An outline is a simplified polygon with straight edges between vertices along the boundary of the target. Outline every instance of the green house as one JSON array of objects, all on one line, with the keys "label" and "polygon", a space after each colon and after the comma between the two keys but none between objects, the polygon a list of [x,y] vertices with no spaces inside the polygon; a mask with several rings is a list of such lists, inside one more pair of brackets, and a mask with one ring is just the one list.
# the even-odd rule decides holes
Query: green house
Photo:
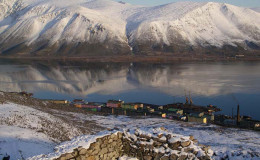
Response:
[{"label": "green house", "polygon": [[131,110],[135,110],[135,104],[134,104],[125,103],[121,105],[121,108],[124,109]]},{"label": "green house", "polygon": [[183,110],[174,108],[169,108],[168,111],[173,113],[183,115]]}]

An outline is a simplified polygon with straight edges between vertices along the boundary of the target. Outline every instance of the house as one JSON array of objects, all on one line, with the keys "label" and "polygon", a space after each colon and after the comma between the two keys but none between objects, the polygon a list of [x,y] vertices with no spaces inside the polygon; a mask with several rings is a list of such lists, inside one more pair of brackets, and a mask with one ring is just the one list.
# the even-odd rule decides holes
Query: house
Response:
[{"label": "house", "polygon": [[193,122],[202,123],[206,124],[208,121],[207,122],[207,117],[203,115],[205,114],[202,112],[200,113],[192,113],[187,116],[188,123],[189,122]]},{"label": "house", "polygon": [[159,106],[158,108],[159,110],[163,110],[165,108],[163,106]]},{"label": "house", "polygon": [[155,109],[152,108],[148,108],[148,112],[153,113],[155,112]]},{"label": "house", "polygon": [[75,103],[74,106],[78,108],[82,108],[92,111],[101,111],[101,109],[102,105],[95,103],[92,102],[88,103]]},{"label": "house", "polygon": [[121,105],[122,110],[123,109],[130,110],[137,110],[138,106],[134,104],[130,103],[125,103]]},{"label": "house", "polygon": [[256,130],[260,130],[260,121],[254,120],[243,120],[241,121],[240,122],[240,127],[247,128],[255,129]]},{"label": "house", "polygon": [[124,105],[124,101],[118,100],[119,101],[115,100],[108,100],[107,104],[105,105],[108,107],[113,108],[117,108],[122,106],[123,103]]},{"label": "house", "polygon": [[174,108],[170,108],[169,107],[168,112],[178,114],[183,115],[183,110]]},{"label": "house", "polygon": [[162,116],[162,118],[166,118],[166,113],[163,113]]},{"label": "house", "polygon": [[32,97],[33,95],[33,93],[29,93],[22,91],[24,92],[19,92],[19,94],[25,97]]},{"label": "house", "polygon": [[73,102],[76,103],[83,103],[86,102],[82,99],[74,99]]},{"label": "house", "polygon": [[67,100],[47,100],[50,102],[56,104],[68,104],[70,102]]},{"label": "house", "polygon": [[231,126],[236,126],[236,120],[234,119],[226,119],[223,121],[224,125]]}]

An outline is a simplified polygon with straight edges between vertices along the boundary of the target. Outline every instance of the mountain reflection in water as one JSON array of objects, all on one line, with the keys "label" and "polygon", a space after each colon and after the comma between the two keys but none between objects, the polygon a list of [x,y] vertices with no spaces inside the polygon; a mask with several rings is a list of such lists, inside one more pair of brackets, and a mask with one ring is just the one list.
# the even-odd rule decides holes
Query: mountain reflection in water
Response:
[{"label": "mountain reflection in water", "polygon": [[51,98],[64,99],[83,98],[89,101],[99,101],[104,102],[109,99],[122,99],[128,102],[134,102],[138,101],[157,104],[164,104],[176,102],[184,102],[185,91],[190,92],[194,102],[203,105],[212,104],[219,105],[225,113],[231,114],[232,107],[236,107],[237,102],[233,98],[237,98],[241,106],[242,113],[252,116],[257,119],[260,119],[260,111],[258,100],[260,96],[260,63],[247,63],[243,62],[231,63],[187,63],[165,64],[117,63],[94,63],[54,64],[43,62],[27,64],[25,63],[6,63],[0,62],[0,89],[4,91],[24,91],[33,92],[36,98]]}]

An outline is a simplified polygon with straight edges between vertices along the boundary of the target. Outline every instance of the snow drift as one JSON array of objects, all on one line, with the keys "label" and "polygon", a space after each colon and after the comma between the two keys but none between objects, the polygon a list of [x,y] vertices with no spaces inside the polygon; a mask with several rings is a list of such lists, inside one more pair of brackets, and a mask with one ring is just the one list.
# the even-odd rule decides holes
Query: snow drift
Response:
[{"label": "snow drift", "polygon": [[187,52],[215,50],[226,48],[229,50],[259,50],[260,42],[260,13],[250,9],[238,7],[227,4],[213,3],[181,2],[151,7],[136,6],[125,3],[106,0],[39,0],[0,0],[0,54],[26,54],[49,55],[55,54],[66,55],[95,55],[118,54],[129,54],[133,51],[137,53],[146,53],[154,51],[181,52]]}]

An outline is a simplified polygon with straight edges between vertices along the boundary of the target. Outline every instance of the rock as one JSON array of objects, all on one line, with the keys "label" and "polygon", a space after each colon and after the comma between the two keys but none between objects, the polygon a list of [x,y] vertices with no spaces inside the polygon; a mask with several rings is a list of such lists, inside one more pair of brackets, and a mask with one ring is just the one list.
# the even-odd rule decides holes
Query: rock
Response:
[{"label": "rock", "polygon": [[144,156],[143,159],[146,160],[152,160],[152,156],[146,155],[148,156]]},{"label": "rock", "polygon": [[181,147],[181,142],[179,141],[174,143],[169,144],[169,148],[173,150],[177,150],[179,147],[180,145]]},{"label": "rock", "polygon": [[118,139],[121,139],[123,137],[123,133],[119,132],[118,133]]},{"label": "rock", "polygon": [[73,150],[73,156],[75,157],[79,156],[79,150],[77,148]]},{"label": "rock", "polygon": [[94,156],[90,156],[85,159],[87,160],[95,160],[95,157]]},{"label": "rock", "polygon": [[66,157],[65,156],[61,156],[58,160],[66,160]]},{"label": "rock", "polygon": [[181,146],[184,147],[185,147],[189,146],[191,142],[189,141],[184,141],[186,142],[181,142]]},{"label": "rock", "polygon": [[191,140],[194,142],[192,143],[198,143],[198,140],[196,139]]},{"label": "rock", "polygon": [[65,158],[68,159],[70,159],[74,158],[73,154],[71,153],[67,153]]},{"label": "rock", "polygon": [[160,127],[161,130],[166,131],[168,130],[164,127]]},{"label": "rock", "polygon": [[194,149],[192,148],[185,148],[184,151],[188,153],[193,153],[194,151]]},{"label": "rock", "polygon": [[111,139],[116,140],[118,139],[116,138],[118,138],[116,134],[112,134],[111,137]]},{"label": "rock", "polygon": [[187,156],[188,155],[182,155],[177,159],[180,160],[186,160]]},{"label": "rock", "polygon": [[164,156],[159,159],[161,160],[169,160],[169,157],[168,156]]},{"label": "rock", "polygon": [[178,156],[174,154],[171,154],[169,158],[171,160],[177,160],[178,158]]},{"label": "rock", "polygon": [[84,156],[80,156],[75,159],[77,160],[86,160],[86,157]]},{"label": "rock", "polygon": [[101,144],[101,148],[104,148],[108,146],[104,143],[105,144]]},{"label": "rock", "polygon": [[158,134],[157,136],[158,138],[162,138],[163,136],[163,134]]},{"label": "rock", "polygon": [[170,135],[169,133],[167,136],[166,134],[167,141],[171,139],[172,137],[171,133]]},{"label": "rock", "polygon": [[153,145],[154,147],[158,147],[162,146],[162,143],[157,141],[154,141]]},{"label": "rock", "polygon": [[165,154],[161,153],[154,153],[153,158],[154,156],[154,160],[160,160],[160,158]]},{"label": "rock", "polygon": [[208,151],[210,148],[210,146],[206,146],[201,149],[206,152],[207,154],[208,152]]},{"label": "rock", "polygon": [[108,149],[106,148],[105,148],[101,149],[101,151],[99,153],[99,155],[103,155],[108,152]]},{"label": "rock", "polygon": [[87,149],[82,148],[79,152],[80,155],[85,155],[87,153]]},{"label": "rock", "polygon": [[190,135],[190,138],[189,138],[192,142],[194,140],[194,136]]},{"label": "rock", "polygon": [[108,139],[108,143],[112,143],[113,141],[113,139]]},{"label": "rock", "polygon": [[199,160],[210,160],[210,157],[206,156],[201,156],[203,157],[198,157]]}]

